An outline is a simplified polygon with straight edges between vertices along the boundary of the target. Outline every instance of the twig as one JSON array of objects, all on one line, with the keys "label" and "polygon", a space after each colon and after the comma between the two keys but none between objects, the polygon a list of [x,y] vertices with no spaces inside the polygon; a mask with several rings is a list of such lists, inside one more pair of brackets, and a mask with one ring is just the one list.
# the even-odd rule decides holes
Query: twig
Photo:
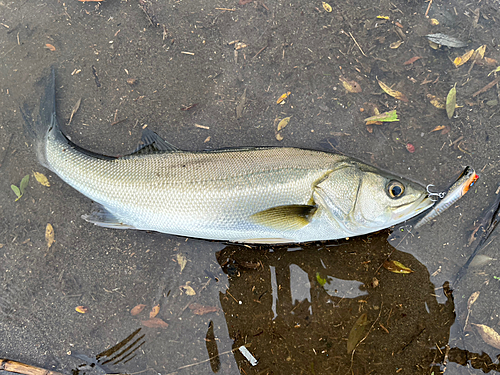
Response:
[{"label": "twig", "polygon": [[239,350],[239,348],[236,348],[231,350],[223,352],[219,354],[202,361],[201,361],[187,365],[182,366],[173,372],[166,374],[164,375],[176,375],[179,370],[195,366],[211,361],[223,355],[229,354]]},{"label": "twig", "polygon": [[367,57],[365,53],[364,52],[361,47],[351,33],[350,31],[349,34],[355,43],[356,45],[359,49],[363,55],[363,56]]},{"label": "twig", "polygon": [[252,57],[255,58],[269,46],[267,45],[265,46],[258,51],[258,52]]},{"label": "twig", "polygon": [[3,370],[16,373],[27,375],[63,375],[62,373],[48,370],[38,367],[33,366],[19,362],[6,359],[0,359],[0,370]]},{"label": "twig", "polygon": [[489,83],[481,89],[473,94],[472,97],[476,97],[478,95],[487,91],[498,83],[500,82],[500,77],[499,77]]},{"label": "twig", "polygon": [[427,9],[425,13],[425,17],[428,18],[428,13],[432,4],[433,0],[429,0],[429,3]]}]

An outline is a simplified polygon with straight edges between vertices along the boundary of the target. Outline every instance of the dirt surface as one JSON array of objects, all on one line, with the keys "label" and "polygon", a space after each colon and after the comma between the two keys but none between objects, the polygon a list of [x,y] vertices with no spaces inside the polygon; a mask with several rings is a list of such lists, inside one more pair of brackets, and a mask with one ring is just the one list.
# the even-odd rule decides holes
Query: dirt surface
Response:
[{"label": "dirt surface", "polygon": [[[444,370],[455,375],[499,371],[495,362],[500,350],[492,331],[500,332],[498,284],[499,246],[495,230],[477,252],[470,235],[498,194],[500,142],[498,83],[483,93],[476,93],[497,77],[489,73],[500,64],[499,1],[432,3],[425,17],[428,4],[414,1],[330,2],[331,13],[319,2],[252,1],[241,5],[235,0],[59,2],[33,1],[0,1],[0,205],[2,216],[0,239],[0,356],[62,373],[255,374],[437,374]],[[136,147],[142,128],[147,126],[181,149],[199,150],[241,146],[292,146],[341,152],[442,190],[468,164],[482,176],[468,194],[433,223],[414,231],[399,227],[388,242],[388,231],[345,241],[280,248],[248,248],[146,232],[100,229],[80,219],[93,208],[90,201],[39,165],[23,131],[22,102],[35,105],[40,99],[36,82],[53,66],[56,70],[58,115],[65,131],[78,145],[103,154],[125,155]],[[25,194],[18,201],[10,186],[35,171],[44,173],[52,185],[46,188],[31,178]],[[467,48],[431,47],[424,35],[443,33],[468,43]],[[444,99],[456,83],[458,108],[450,119],[444,109],[433,106],[429,94]],[[363,120],[373,115],[376,107],[382,113],[396,108],[400,121],[367,127]],[[486,44],[486,59],[455,68],[453,59]],[[405,275],[388,272],[382,265],[386,259],[397,260],[415,271]],[[352,327],[363,332],[353,353],[346,351]],[[404,94],[409,101],[398,100],[384,93],[377,80]],[[55,242],[48,248],[45,237],[47,223],[53,225]],[[355,81],[362,91],[350,94],[340,80]],[[255,367],[238,349],[244,345],[259,362]],[[278,120],[291,116],[289,124],[277,134]],[[81,99],[80,107],[67,126],[75,102]],[[152,322],[149,313],[158,304],[161,309]],[[145,304],[143,312],[132,316],[131,309]],[[276,103],[280,95],[291,92],[281,105]],[[128,337],[132,339],[118,348],[113,347]],[[75,310],[79,305],[87,309],[84,314]],[[358,323],[366,312],[366,325]]]}]

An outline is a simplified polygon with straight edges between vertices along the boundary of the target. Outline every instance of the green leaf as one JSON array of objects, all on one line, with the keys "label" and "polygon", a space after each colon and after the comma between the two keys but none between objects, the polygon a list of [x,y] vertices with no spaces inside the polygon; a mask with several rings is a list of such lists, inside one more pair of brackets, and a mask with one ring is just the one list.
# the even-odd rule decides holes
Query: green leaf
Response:
[{"label": "green leaf", "polygon": [[319,272],[317,272],[316,275],[316,279],[319,285],[323,286],[327,283],[327,279],[326,278],[322,278]]},{"label": "green leaf", "polygon": [[364,119],[365,122],[371,121],[390,122],[399,121],[398,117],[397,112],[396,110],[393,110],[386,112]]},{"label": "green leaf", "polygon": [[455,86],[451,88],[447,96],[446,101],[446,108],[447,114],[449,119],[451,119],[454,113],[456,105],[456,83]]},{"label": "green leaf", "polygon": [[16,201],[20,198],[21,198],[22,195],[18,187],[17,186],[12,184],[11,187],[14,192],[15,193],[17,197]]},{"label": "green leaf", "polygon": [[28,186],[29,180],[29,175],[25,175],[22,180],[21,179],[20,188],[21,195],[25,193],[24,192],[27,186]]}]

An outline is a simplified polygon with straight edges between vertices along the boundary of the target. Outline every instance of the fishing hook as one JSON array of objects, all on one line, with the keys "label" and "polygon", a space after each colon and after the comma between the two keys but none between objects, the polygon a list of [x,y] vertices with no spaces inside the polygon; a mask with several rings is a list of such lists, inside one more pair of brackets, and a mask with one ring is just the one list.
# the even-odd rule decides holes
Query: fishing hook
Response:
[{"label": "fishing hook", "polygon": [[428,193],[429,197],[432,201],[437,201],[439,197],[441,199],[442,199],[446,196],[446,192],[445,191],[439,192],[432,192],[428,189],[431,187],[435,187],[434,186],[433,184],[428,184],[430,185],[427,185],[426,189]]}]

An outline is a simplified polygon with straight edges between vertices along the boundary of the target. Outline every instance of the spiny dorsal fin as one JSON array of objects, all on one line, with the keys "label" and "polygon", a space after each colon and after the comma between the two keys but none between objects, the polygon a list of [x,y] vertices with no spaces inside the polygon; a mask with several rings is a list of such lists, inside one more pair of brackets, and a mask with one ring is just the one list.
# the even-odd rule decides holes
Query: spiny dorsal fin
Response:
[{"label": "spiny dorsal fin", "polygon": [[285,205],[283,206],[277,206],[256,213],[250,216],[251,220],[256,223],[277,230],[297,230],[309,224],[309,223],[317,209],[317,207],[312,205]]},{"label": "spiny dorsal fin", "polygon": [[154,132],[146,128],[143,131],[140,143],[138,147],[131,155],[145,154],[149,154],[161,152],[171,152],[180,151],[176,147],[170,144],[164,140]]}]

